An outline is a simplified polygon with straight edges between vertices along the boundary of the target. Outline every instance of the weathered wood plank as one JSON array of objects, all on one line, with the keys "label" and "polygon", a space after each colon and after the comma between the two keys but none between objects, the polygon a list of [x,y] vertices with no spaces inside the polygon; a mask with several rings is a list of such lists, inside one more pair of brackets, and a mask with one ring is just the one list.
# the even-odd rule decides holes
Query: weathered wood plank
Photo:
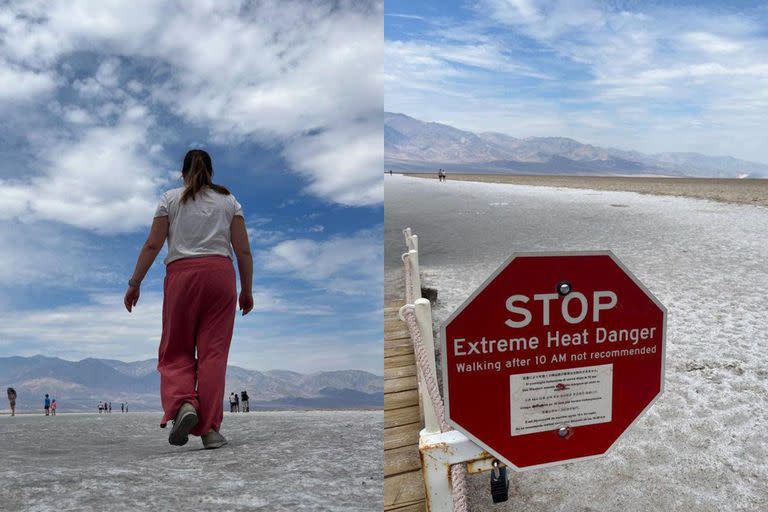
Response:
[{"label": "weathered wood plank", "polygon": [[385,371],[390,368],[393,368],[405,366],[409,366],[414,364],[414,357],[411,353],[411,355],[403,355],[387,357],[384,358],[384,367]]},{"label": "weathered wood plank", "polygon": [[398,331],[397,333],[391,333],[385,332],[384,337],[384,342],[387,342],[395,340],[411,340],[410,335],[408,331],[401,331],[403,332]]},{"label": "weathered wood plank", "polygon": [[418,435],[423,425],[418,404],[418,394],[417,371],[413,351],[413,347],[407,327],[397,316],[402,302],[388,302],[385,308],[384,317],[384,353],[385,399],[384,442],[385,478],[384,482],[385,510],[395,512],[425,512],[424,488],[420,468],[420,460],[418,448]]},{"label": "weathered wood plank", "polygon": [[384,451],[385,468],[384,473],[384,477],[421,469],[421,463],[418,450],[414,450],[412,446],[407,446]]},{"label": "weathered wood plank", "polygon": [[396,331],[403,329],[407,330],[408,329],[407,325],[404,321],[400,319],[399,315],[392,316],[385,316],[383,320],[385,328],[388,332],[389,330]]},{"label": "weathered wood plank", "polygon": [[425,494],[421,471],[412,471],[391,476],[385,477],[384,484],[384,503],[385,507],[390,507],[398,503],[403,504],[413,503],[425,499]]},{"label": "weathered wood plank", "polygon": [[390,393],[385,393],[384,397],[385,411],[400,408],[402,408],[414,405],[418,405],[419,401],[418,391],[414,389],[412,390]]},{"label": "weathered wood plank", "polygon": [[389,340],[385,341],[384,346],[385,349],[389,348],[400,347],[410,347],[413,352],[413,345],[409,337],[403,339],[399,339]]},{"label": "weathered wood plank", "polygon": [[385,410],[384,421],[384,427],[387,428],[400,426],[408,424],[420,422],[421,420],[419,406],[415,405],[413,406],[391,410]]},{"label": "weathered wood plank", "polygon": [[385,508],[385,512],[426,512],[426,501],[420,501],[420,502],[403,506],[396,506]]},{"label": "weathered wood plank", "polygon": [[387,450],[408,446],[415,451],[418,451],[419,433],[423,426],[418,422],[395,427],[386,428],[384,431],[384,449]]},{"label": "weathered wood plank", "polygon": [[384,385],[384,393],[392,393],[418,389],[418,379],[414,376],[409,376],[396,379],[385,380]]},{"label": "weathered wood plank", "polygon": [[410,355],[413,359],[413,347],[409,345],[401,345],[395,346],[385,347],[384,352],[384,357],[388,357]]},{"label": "weathered wood plank", "polygon": [[396,379],[404,377],[413,376],[415,377],[417,375],[416,368],[416,364],[411,365],[392,368],[385,372],[384,380]]}]

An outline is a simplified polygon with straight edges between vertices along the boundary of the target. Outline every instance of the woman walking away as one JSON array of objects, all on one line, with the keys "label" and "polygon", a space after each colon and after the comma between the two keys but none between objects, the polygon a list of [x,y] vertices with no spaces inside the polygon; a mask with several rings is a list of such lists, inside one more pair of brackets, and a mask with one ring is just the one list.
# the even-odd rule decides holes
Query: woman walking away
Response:
[{"label": "woman walking away", "polygon": [[56,415],[57,405],[57,403],[55,399],[52,399],[51,406],[51,415],[54,416]]},{"label": "woman walking away", "polygon": [[252,284],[252,260],[241,206],[226,188],[212,182],[213,168],[210,156],[204,151],[195,149],[188,152],[183,160],[182,175],[184,186],[164,193],[157,208],[148,238],[141,251],[125,297],[125,307],[130,312],[139,299],[141,282],[166,240],[168,244],[162,318],[162,330],[157,367],[161,377],[161,401],[164,412],[161,427],[174,420],[168,439],[171,444],[180,446],[186,444],[189,435],[201,436],[205,449],[218,448],[228,443],[219,431],[223,417],[223,402],[226,367],[238,298],[232,261],[232,248],[237,260],[241,285],[239,304],[243,316],[253,309]]},{"label": "woman walking away", "polygon": [[7,395],[10,405],[11,412],[11,416],[15,416],[15,412],[16,404],[17,394],[14,388],[8,386],[7,391]]}]

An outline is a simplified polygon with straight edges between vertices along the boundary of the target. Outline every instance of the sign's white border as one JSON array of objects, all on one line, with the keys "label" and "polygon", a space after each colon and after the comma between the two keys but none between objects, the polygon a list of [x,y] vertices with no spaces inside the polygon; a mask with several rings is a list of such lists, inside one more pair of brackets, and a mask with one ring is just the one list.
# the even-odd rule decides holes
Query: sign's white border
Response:
[{"label": "sign's white border", "polygon": [[[666,336],[667,310],[663,305],[615,255],[612,251],[576,251],[554,252],[526,252],[514,253],[502,264],[440,325],[440,337],[441,359],[445,415],[446,422],[502,462],[516,471],[526,471],[604,457],[647,411],[663,393],[664,389],[666,352]],[[660,389],[657,394],[604,453],[595,455],[523,467],[519,467],[501,455],[450,418],[450,404],[447,363],[446,326],[456,317],[517,257],[552,257],[554,256],[609,256],[625,273],[659,308],[663,313],[661,348],[661,364]]]}]

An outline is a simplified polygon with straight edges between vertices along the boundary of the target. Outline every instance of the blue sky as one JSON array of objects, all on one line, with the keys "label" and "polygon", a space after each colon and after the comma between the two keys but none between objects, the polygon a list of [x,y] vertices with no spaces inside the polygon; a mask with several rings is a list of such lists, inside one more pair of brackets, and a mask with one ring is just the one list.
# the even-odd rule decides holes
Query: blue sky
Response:
[{"label": "blue sky", "polygon": [[99,357],[133,360],[155,357],[159,338],[164,249],[146,277],[138,307],[131,315],[122,308],[122,297],[161,192],[180,185],[181,158],[190,147],[205,147],[213,157],[214,181],[228,186],[243,206],[254,255],[255,313],[237,319],[229,363],[255,369],[285,368],[304,372],[352,368],[382,372],[382,136],[381,129],[383,28],[381,3],[326,5],[320,2],[196,2],[193,10],[184,2],[0,2],[0,205],[0,356],[42,354],[72,359]]},{"label": "blue sky", "polygon": [[646,152],[693,151],[708,154],[724,154],[760,162],[768,162],[768,133],[763,126],[768,115],[768,7],[764,2],[664,2],[564,0],[476,0],[457,2],[391,0],[385,6],[385,109],[474,131],[497,131],[516,136],[568,136],[587,143]]}]

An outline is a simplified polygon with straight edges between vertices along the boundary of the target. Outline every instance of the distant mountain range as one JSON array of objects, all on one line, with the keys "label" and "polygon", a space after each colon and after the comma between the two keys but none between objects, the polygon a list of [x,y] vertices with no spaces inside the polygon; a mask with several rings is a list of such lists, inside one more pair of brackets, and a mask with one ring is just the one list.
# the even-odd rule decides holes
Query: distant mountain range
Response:
[{"label": "distant mountain range", "polygon": [[397,171],[434,172],[437,167],[456,172],[593,175],[655,175],[734,178],[768,178],[768,165],[725,156],[711,156],[695,153],[668,153],[650,154],[595,146],[560,137],[539,137],[517,138],[499,133],[476,133],[460,130],[445,124],[421,121],[403,114],[385,113],[384,139],[385,147],[385,168]]},{"label": "distant mountain range", "polygon": [[[6,387],[11,386],[18,392],[18,411],[41,409],[43,397],[47,393],[58,400],[61,411],[95,411],[99,401],[110,401],[119,410],[121,402],[128,402],[131,410],[160,410],[159,389],[160,378],[156,369],[157,359],[129,362],[106,359],[87,359],[72,361],[38,355],[31,357],[0,357],[0,411],[9,408],[4,395]],[[344,370],[303,374],[286,370],[256,371],[234,366],[227,366],[225,400],[231,392],[248,391],[251,408],[383,408],[383,377],[359,370]]]}]

